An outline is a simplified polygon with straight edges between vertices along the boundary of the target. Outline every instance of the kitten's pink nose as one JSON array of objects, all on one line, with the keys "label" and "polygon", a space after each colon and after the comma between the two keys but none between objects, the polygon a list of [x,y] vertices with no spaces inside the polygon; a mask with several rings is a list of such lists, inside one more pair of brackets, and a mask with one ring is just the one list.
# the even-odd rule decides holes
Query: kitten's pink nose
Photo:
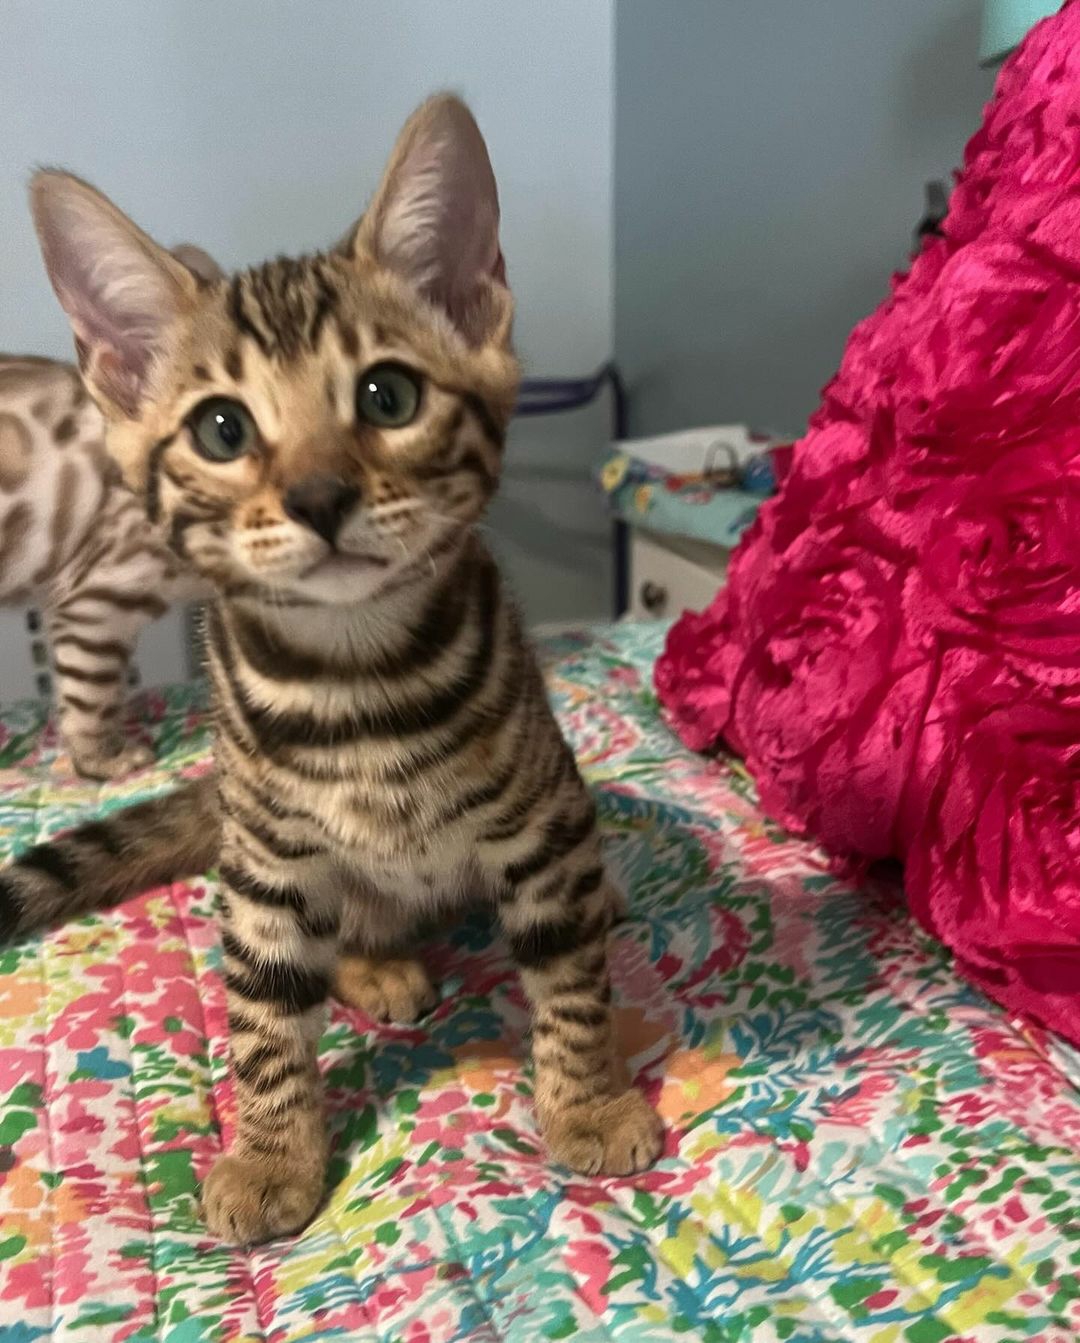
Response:
[{"label": "kitten's pink nose", "polygon": [[312,476],[291,487],[283,497],[284,512],[292,519],[309,527],[329,543],[333,544],[343,521],[360,497],[359,489],[334,476]]}]

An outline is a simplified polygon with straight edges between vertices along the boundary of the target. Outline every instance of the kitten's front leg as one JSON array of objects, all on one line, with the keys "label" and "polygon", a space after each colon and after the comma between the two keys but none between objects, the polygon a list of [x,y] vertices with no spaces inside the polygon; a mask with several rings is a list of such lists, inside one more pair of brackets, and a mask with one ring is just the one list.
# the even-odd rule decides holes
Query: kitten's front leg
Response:
[{"label": "kitten's front leg", "polygon": [[557,815],[531,828],[531,836],[512,862],[503,864],[499,912],[533,1010],[533,1049],[538,1120],[554,1158],[585,1174],[630,1174],[648,1167],[662,1150],[662,1124],[639,1091],[627,1083],[626,1070],[614,1036],[606,946],[607,935],[620,901],[605,877],[590,806],[578,817]]},{"label": "kitten's front leg", "polygon": [[101,780],[116,778],[152,763],[153,751],[140,742],[125,742],[122,723],[129,669],[138,633],[150,616],[136,612],[118,612],[102,626],[79,619],[80,609],[74,599],[66,607],[51,615],[48,622],[53,663],[59,731],[76,771],[84,777]]},{"label": "kitten's front leg", "polygon": [[316,1053],[337,946],[340,894],[328,870],[313,856],[271,859],[273,835],[261,826],[258,840],[233,818],[228,818],[221,874],[227,905],[223,921],[224,970],[230,1026],[230,1068],[236,1096],[236,1134],[231,1150],[217,1161],[203,1188],[203,1207],[208,1228],[226,1242],[246,1245],[297,1232],[310,1220],[322,1198],[328,1147]]}]

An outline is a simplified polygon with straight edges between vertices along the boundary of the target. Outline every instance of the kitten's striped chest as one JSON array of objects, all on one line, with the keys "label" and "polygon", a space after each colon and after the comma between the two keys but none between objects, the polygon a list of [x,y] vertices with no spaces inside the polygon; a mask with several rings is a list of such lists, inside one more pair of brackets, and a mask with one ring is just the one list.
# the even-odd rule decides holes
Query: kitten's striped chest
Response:
[{"label": "kitten's striped chest", "polygon": [[397,869],[457,870],[473,850],[483,813],[483,784],[495,770],[508,779],[520,741],[507,738],[520,723],[523,680],[522,651],[515,616],[501,595],[493,564],[478,548],[403,602],[357,617],[362,626],[351,643],[351,666],[342,653],[350,640],[332,634],[321,653],[309,641],[296,647],[245,618],[221,610],[211,624],[211,664],[218,710],[219,764],[225,774],[257,780],[259,789],[305,817],[343,861],[385,864]]}]

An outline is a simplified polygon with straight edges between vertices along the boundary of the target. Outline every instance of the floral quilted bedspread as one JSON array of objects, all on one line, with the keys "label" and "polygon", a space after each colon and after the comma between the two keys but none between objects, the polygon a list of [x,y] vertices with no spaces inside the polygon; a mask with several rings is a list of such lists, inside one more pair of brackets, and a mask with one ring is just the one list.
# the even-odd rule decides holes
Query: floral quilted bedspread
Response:
[{"label": "floral quilted bedspread", "polygon": [[[894,884],[857,885],[831,872],[822,855],[765,822],[738,767],[689,755],[663,725],[651,689],[651,667],[663,630],[626,626],[566,636],[546,646],[551,692],[600,805],[610,863],[630,896],[631,916],[616,931],[613,956],[620,1029],[634,1072],[668,1123],[667,1149],[656,1168],[635,1179],[585,1179],[550,1164],[537,1137],[522,1058],[528,1016],[504,948],[480,917],[429,951],[442,985],[440,1005],[417,1027],[378,1026],[335,1005],[322,1049],[336,1148],[325,1209],[302,1236],[244,1253],[212,1243],[197,1218],[197,1189],[229,1126],[225,1016],[212,920],[214,880],[193,879],[0,954],[0,1340],[208,1341],[345,1339],[371,1343],[540,1343],[544,1340],[858,1343],[1070,1343],[1080,1335],[1080,1104],[1069,1054],[1010,1020],[955,976],[944,953],[909,922]],[[0,832],[9,850],[206,768],[207,737],[195,688],[142,696],[138,709],[161,763],[122,785],[95,787],[71,779],[32,706],[0,717]]]}]

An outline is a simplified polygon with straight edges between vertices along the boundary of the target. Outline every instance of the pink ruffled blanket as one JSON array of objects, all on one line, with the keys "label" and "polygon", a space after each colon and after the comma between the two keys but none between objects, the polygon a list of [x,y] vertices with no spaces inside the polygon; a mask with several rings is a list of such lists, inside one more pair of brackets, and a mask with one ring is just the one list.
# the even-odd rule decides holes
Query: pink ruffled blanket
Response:
[{"label": "pink ruffled blanket", "polygon": [[1080,1042],[1080,2],[1038,26],[1004,69],[982,128],[968,146],[941,239],[932,239],[880,308],[853,331],[840,368],[792,459],[780,496],[766,505],[733,561],[729,583],[708,610],[677,622],[656,670],[656,685],[684,741],[700,750],[724,742],[746,756],[766,808],[797,833],[813,833],[838,855],[903,858],[910,904],[918,918],[953,949],[965,974],[996,999]]}]

